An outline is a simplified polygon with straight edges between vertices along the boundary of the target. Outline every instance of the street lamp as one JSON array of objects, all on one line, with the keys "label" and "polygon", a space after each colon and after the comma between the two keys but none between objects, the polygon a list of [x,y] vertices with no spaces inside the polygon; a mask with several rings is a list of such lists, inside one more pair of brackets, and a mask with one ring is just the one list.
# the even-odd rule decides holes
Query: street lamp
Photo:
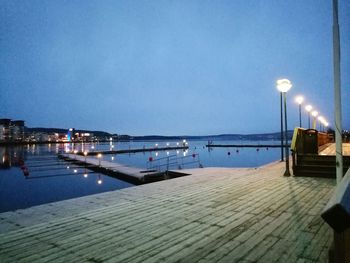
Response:
[{"label": "street lamp", "polygon": [[321,132],[322,130],[322,126],[324,121],[324,117],[322,116],[318,116],[318,118],[317,118],[319,122],[319,128]]},{"label": "street lamp", "polygon": [[78,152],[78,150],[74,150],[74,159],[76,159],[76,155]]},{"label": "street lamp", "polygon": [[305,109],[308,113],[308,129],[310,129],[310,113],[313,108],[311,105],[307,105],[305,108]]},{"label": "street lamp", "polygon": [[304,99],[302,96],[297,96],[295,99],[295,100],[299,105],[299,127],[302,127],[301,114],[301,104],[303,103]]},{"label": "street lamp", "polygon": [[313,120],[313,129],[316,129],[316,117],[318,116],[318,112],[316,111],[312,111],[311,115],[314,117]]},{"label": "street lamp", "polygon": [[287,79],[279,79],[281,80],[277,80],[277,88],[282,94],[283,92],[284,102],[284,117],[285,121],[284,125],[285,131],[285,145],[286,165],[286,169],[284,175],[285,176],[290,176],[289,165],[289,156],[288,141],[288,137],[287,130],[288,132],[287,123],[287,113],[286,98],[286,94],[290,89],[292,86],[291,82]]},{"label": "street lamp", "polygon": [[83,153],[85,157],[85,165],[87,160],[87,158],[86,160],[88,153],[87,151],[83,151],[85,152]]},{"label": "street lamp", "polygon": [[99,152],[97,156],[99,160],[99,168],[101,166],[101,162],[102,154],[100,153]]}]

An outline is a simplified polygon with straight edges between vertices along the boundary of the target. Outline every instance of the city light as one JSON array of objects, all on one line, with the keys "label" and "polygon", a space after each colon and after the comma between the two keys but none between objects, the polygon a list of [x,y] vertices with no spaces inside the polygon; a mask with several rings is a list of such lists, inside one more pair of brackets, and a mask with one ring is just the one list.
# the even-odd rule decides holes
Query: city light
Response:
[{"label": "city light", "polygon": [[313,117],[317,117],[318,116],[318,112],[316,111],[312,111],[311,114]]},{"label": "city light", "polygon": [[85,177],[83,178],[85,178],[89,177],[88,176],[87,172],[86,174],[85,172],[83,176]]}]

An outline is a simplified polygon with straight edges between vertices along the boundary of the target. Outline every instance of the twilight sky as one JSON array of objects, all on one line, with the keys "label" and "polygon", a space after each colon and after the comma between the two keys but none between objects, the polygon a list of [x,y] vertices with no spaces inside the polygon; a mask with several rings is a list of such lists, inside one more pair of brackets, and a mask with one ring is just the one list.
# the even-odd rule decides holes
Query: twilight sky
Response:
[{"label": "twilight sky", "polygon": [[[332,0],[210,0],[183,0],[67,1],[58,0],[46,1],[26,1],[0,0],[0,118],[24,119],[28,127],[53,127],[102,130],[122,134],[140,135],[149,134],[176,135],[197,135],[231,133],[259,133],[280,131],[279,95],[274,82],[281,77],[290,79],[294,85],[288,94],[288,124],[291,129],[298,123],[298,109],[293,97],[301,93],[333,126],[333,119],[332,4]],[[350,0],[339,0],[341,29],[343,128],[350,129]],[[306,113],[303,120],[306,125]]]}]

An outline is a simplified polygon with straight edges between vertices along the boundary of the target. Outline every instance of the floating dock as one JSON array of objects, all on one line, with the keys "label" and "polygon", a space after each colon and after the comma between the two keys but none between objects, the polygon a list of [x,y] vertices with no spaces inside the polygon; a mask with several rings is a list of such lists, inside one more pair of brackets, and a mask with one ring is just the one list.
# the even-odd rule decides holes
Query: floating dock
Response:
[{"label": "floating dock", "polygon": [[87,157],[76,154],[59,154],[58,157],[67,161],[76,163],[91,170],[105,174],[109,176],[117,178],[137,185],[147,183],[168,179],[175,177],[189,175],[185,173],[173,172],[164,173],[166,172],[161,172],[155,169],[150,170],[133,167],[122,164],[116,162],[112,162],[98,159],[94,157]]},{"label": "floating dock", "polygon": [[[185,150],[189,148],[188,146],[180,146],[172,147],[168,146],[170,147],[155,147],[149,148],[143,147],[145,148],[129,149],[118,150],[102,151],[97,151],[87,152],[87,155],[90,156],[95,156],[99,154],[122,154],[129,153],[148,152],[166,151],[177,150]],[[76,154],[80,155],[84,155],[84,152],[79,152]]]},{"label": "floating dock", "polygon": [[256,169],[210,168],[183,170],[193,175],[184,177],[68,200],[0,214],[0,257],[2,263],[23,262],[129,262],[137,263],[172,262],[246,262],[265,262],[312,263],[327,262],[327,254],[332,241],[333,232],[320,216],[334,189],[335,180],[326,178],[294,177],[283,177],[285,163],[278,162]]}]

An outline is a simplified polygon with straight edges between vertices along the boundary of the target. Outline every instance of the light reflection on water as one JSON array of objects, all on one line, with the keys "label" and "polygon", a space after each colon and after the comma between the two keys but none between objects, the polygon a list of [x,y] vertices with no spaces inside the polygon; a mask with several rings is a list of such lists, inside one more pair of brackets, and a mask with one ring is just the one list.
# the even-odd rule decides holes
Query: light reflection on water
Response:
[{"label": "light reflection on water", "polygon": [[[65,162],[57,158],[58,153],[75,150],[82,151],[103,151],[133,149],[138,148],[175,147],[183,144],[178,141],[154,141],[142,142],[132,141],[130,142],[88,143],[68,144],[29,145],[10,147],[0,147],[0,212],[29,207],[35,205],[68,199],[102,192],[120,189],[133,186],[126,182],[94,172],[74,164]],[[199,154],[199,161],[202,166],[207,167],[215,166],[224,167],[256,167],[279,159],[280,148],[259,148],[259,151],[255,148],[215,148],[209,149],[205,146],[208,141],[189,141],[189,150],[170,150],[164,151],[158,150],[147,152],[107,155],[103,155],[103,160],[120,163],[145,169],[150,158],[155,161],[157,159],[175,155],[179,157],[186,157],[190,159],[193,154]],[[238,144],[243,142],[231,141],[221,141],[220,144]],[[182,168],[198,167],[198,163],[194,162]],[[273,144],[279,142],[258,142],[262,144]],[[245,141],[244,144],[257,144],[257,142],[249,142]],[[29,175],[25,175],[24,167],[28,169]]]}]

